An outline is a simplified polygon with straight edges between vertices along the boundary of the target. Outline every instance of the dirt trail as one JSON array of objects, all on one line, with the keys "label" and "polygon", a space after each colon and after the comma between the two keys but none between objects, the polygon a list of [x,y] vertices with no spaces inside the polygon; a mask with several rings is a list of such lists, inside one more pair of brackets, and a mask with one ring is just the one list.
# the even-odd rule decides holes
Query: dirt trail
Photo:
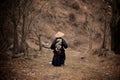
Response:
[{"label": "dirt trail", "polygon": [[[104,63],[104,59],[100,59],[95,57],[97,56],[93,56],[86,53],[76,52],[77,51],[72,51],[69,49],[67,49],[66,54],[66,61],[65,66],[57,67],[52,66],[50,63],[51,60],[53,55],[51,50],[45,49],[43,53],[39,53],[38,52],[39,56],[34,56],[34,58],[31,57],[30,59],[22,59],[24,58],[15,59],[11,60],[8,64],[12,67],[8,67],[7,69],[9,68],[13,69],[12,70],[10,74],[12,73],[13,74],[8,76],[12,78],[7,80],[118,80],[120,79],[119,74],[120,70],[120,66],[117,67],[117,70],[111,70],[110,66],[105,61]],[[116,71],[117,71],[115,75],[114,72]],[[33,53],[35,53],[34,51]],[[3,80],[2,78],[1,80]]]}]

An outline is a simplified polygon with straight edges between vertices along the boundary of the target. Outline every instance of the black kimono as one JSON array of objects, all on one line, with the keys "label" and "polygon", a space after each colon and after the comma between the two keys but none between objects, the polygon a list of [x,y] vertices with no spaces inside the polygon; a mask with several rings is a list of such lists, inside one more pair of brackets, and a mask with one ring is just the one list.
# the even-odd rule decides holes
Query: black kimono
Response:
[{"label": "black kimono", "polygon": [[[59,66],[64,65],[66,57],[65,54],[65,49],[68,47],[66,41],[62,38],[56,38],[53,42],[50,48],[53,50],[54,55],[52,61],[52,65],[57,66]],[[61,40],[61,45],[59,53],[56,49],[56,44],[60,42],[58,41]]]}]

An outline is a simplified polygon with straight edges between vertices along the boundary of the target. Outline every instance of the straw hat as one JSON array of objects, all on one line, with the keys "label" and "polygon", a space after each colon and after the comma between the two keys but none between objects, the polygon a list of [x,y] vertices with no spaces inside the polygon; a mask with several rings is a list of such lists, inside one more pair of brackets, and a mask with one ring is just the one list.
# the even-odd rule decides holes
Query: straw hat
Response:
[{"label": "straw hat", "polygon": [[63,37],[64,35],[65,34],[59,31],[55,34],[55,37]]}]

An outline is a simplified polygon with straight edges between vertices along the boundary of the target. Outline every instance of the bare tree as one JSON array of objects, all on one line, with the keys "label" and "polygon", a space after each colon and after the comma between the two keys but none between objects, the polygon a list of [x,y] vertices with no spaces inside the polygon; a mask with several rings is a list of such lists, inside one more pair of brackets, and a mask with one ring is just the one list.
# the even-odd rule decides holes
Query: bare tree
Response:
[{"label": "bare tree", "polygon": [[[43,27],[45,27],[45,24],[43,19],[43,14],[45,16],[44,19],[46,19],[45,17],[48,17],[48,16],[46,16],[46,14],[44,13],[43,9],[45,8],[46,9],[46,6],[48,4],[48,2],[45,2],[43,5],[41,5],[40,9],[39,9],[39,16],[38,16],[39,21],[37,21],[38,25],[35,25],[35,32],[34,32],[37,38],[38,38],[38,42],[39,42],[39,51],[42,51],[42,40],[41,40],[41,37],[42,37],[42,31],[43,31]],[[47,8],[48,11],[48,8]],[[39,25],[39,26],[38,26]]]},{"label": "bare tree", "polygon": [[[90,51],[92,48],[93,36],[93,35],[95,31],[95,27],[93,25],[94,17],[91,15],[87,15],[86,13],[86,17],[84,25],[86,29],[86,33],[88,34],[88,38],[89,48]],[[88,16],[91,20],[88,21]],[[88,23],[91,21],[91,24]]]},{"label": "bare tree", "polygon": [[20,5],[19,6],[20,2],[19,0],[14,0],[14,2],[13,3],[9,2],[8,2],[10,6],[11,7],[7,7],[9,8],[7,9],[9,14],[10,15],[8,15],[11,20],[12,24],[13,22],[14,35],[13,48],[13,54],[17,54],[19,50],[18,37],[18,27],[20,20],[21,16]]},{"label": "bare tree", "polygon": [[103,37],[102,48],[106,49],[107,47],[107,36],[108,36],[110,35],[106,35],[110,32],[109,29],[109,24],[108,26],[109,21],[108,23],[109,19],[108,21],[109,18],[108,18],[110,14],[110,10],[109,12],[110,8],[111,10],[110,5],[108,1],[104,1],[106,2],[103,4],[105,4],[104,9],[104,21],[103,25],[104,25],[103,33]]},{"label": "bare tree", "polygon": [[22,31],[21,36],[22,36],[21,39],[20,52],[27,52],[24,50],[26,50],[28,46],[26,42],[26,37],[28,34],[30,30],[30,26],[35,16],[33,13],[34,8],[33,7],[33,0],[21,0],[21,4],[20,2],[21,7],[22,19],[22,26],[21,33]]},{"label": "bare tree", "polygon": [[[9,30],[11,27],[9,24],[11,24],[9,23],[10,22],[10,19],[8,18],[8,8],[9,8],[9,6],[11,5],[11,3],[9,3],[9,1],[6,0],[5,1],[2,1],[2,3],[0,3],[0,9],[1,11],[0,11],[0,52],[6,51],[10,46],[12,44],[12,40],[10,39],[11,38],[11,36],[10,37],[8,33],[10,33],[11,34],[11,30]],[[7,27],[9,25],[9,27]],[[7,25],[7,26],[6,25]]]},{"label": "bare tree", "polygon": [[120,54],[120,33],[119,35],[120,27],[120,9],[119,4],[120,6],[120,0],[112,0],[112,16],[110,25],[111,33],[111,50],[115,51],[115,52]]},{"label": "bare tree", "polygon": [[41,23],[40,26],[36,26],[35,33],[36,37],[37,36],[39,44],[39,51],[43,50],[42,49],[42,42],[41,42],[42,30],[41,25],[42,27]]},{"label": "bare tree", "polygon": [[[27,52],[29,51],[24,51],[28,49],[28,45],[26,41],[26,38],[28,34],[30,31],[30,26],[32,23],[32,22],[39,13],[39,11],[37,12],[34,11],[34,6],[33,8],[34,0],[14,0],[14,2],[10,4],[10,8],[8,7],[9,14],[9,18],[10,18],[13,24],[14,30],[14,39],[13,43],[14,41],[13,46],[13,54],[16,54],[20,52]],[[22,26],[21,29],[21,43],[19,46],[18,40],[19,42],[18,37],[18,26]],[[18,24],[20,23],[23,25]]]}]

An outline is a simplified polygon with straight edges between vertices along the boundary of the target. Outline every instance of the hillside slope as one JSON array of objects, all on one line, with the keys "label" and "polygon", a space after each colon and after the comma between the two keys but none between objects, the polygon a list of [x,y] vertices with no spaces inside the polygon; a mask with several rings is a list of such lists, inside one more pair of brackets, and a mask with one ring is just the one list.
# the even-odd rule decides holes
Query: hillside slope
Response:
[{"label": "hillside slope", "polygon": [[[35,5],[34,4],[35,8],[36,11],[41,10],[38,17],[34,20],[32,27],[33,32],[30,33],[33,34],[34,34],[36,27],[39,27],[42,33],[42,42],[48,43],[51,44],[51,42],[54,38],[54,35],[58,32],[56,31],[61,31],[65,33],[64,39],[67,40],[67,41],[70,47],[75,49],[82,50],[84,49],[85,50],[89,48],[89,44],[90,46],[92,43],[92,48],[100,48],[102,45],[103,36],[104,24],[105,19],[104,18],[104,5],[105,5],[103,1],[99,0],[74,0],[70,1],[66,0],[36,0]],[[36,42],[37,40],[38,42],[37,38],[34,37],[36,36],[31,37],[35,39]],[[42,9],[41,7],[42,5]]]}]

